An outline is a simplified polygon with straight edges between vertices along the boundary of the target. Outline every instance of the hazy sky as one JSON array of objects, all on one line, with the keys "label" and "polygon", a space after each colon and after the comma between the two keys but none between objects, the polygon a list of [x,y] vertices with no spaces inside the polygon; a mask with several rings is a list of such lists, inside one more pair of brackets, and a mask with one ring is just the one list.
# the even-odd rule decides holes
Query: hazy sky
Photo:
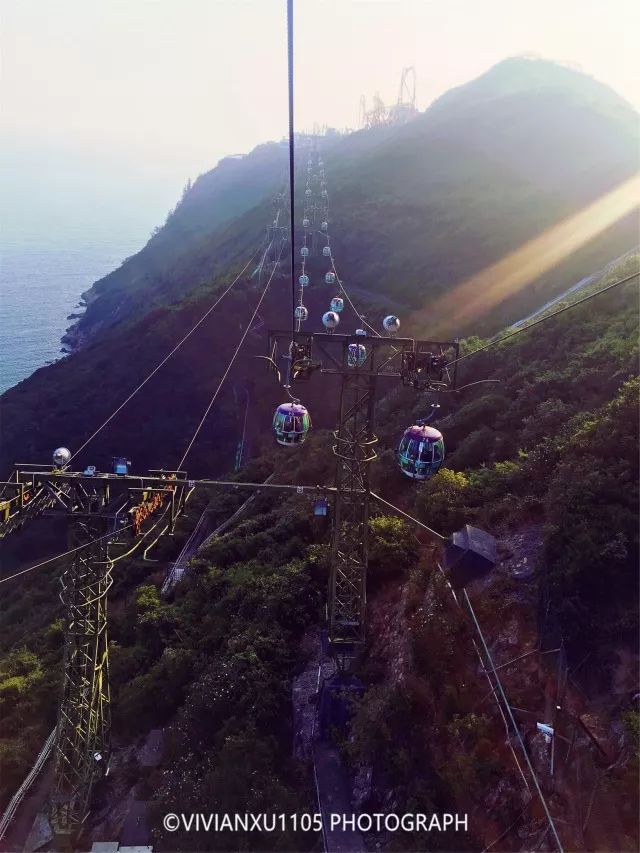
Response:
[{"label": "hazy sky", "polygon": [[[208,169],[224,154],[246,151],[262,140],[281,138],[286,131],[286,25],[284,0],[1,0],[3,153],[35,158],[72,155],[73,162],[102,163],[107,173],[114,166],[143,181],[163,175],[173,183]],[[640,76],[636,56],[640,17],[640,3],[633,0],[395,0],[295,0],[296,127],[309,130],[316,121],[343,128],[356,126],[359,95],[379,91],[384,100],[396,100],[402,66],[414,65],[417,72],[417,103],[421,110],[446,89],[468,81],[507,56],[530,52],[552,59],[575,63],[634,103],[640,105]]]}]

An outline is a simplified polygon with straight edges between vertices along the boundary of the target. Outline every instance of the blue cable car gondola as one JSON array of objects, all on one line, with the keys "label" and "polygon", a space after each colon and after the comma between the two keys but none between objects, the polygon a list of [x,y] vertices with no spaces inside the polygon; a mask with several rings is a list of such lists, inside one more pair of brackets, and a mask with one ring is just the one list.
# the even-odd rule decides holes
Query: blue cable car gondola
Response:
[{"label": "blue cable car gondola", "polygon": [[324,246],[322,252],[323,256],[327,257],[331,257],[331,251],[330,246]]},{"label": "blue cable car gondola", "polygon": [[325,498],[319,498],[314,501],[313,512],[314,516],[319,517],[327,517],[329,512],[329,501]]},{"label": "blue cable car gondola", "polygon": [[304,287],[309,285],[309,276],[305,274],[301,274],[299,278],[299,283],[301,287]]},{"label": "blue cable car gondola", "polygon": [[303,443],[311,426],[311,420],[308,410],[298,402],[281,403],[277,408],[273,420],[273,429],[276,442],[281,445],[290,447]]},{"label": "blue cable car gondola", "polygon": [[302,247],[300,251],[301,256],[306,258],[307,257],[309,256],[309,251],[308,247],[304,246],[306,247]]},{"label": "blue cable car gondola", "polygon": [[418,423],[408,428],[404,434],[398,448],[398,457],[400,469],[406,476],[416,480],[425,480],[437,472],[443,463],[445,454],[443,436],[438,430],[425,424]]},{"label": "blue cable car gondola", "polygon": [[331,299],[330,306],[331,311],[339,313],[343,311],[344,305],[344,300],[340,296],[336,296]]},{"label": "blue cable car gondola", "polygon": [[335,283],[336,277],[334,273],[330,271],[325,274],[325,281],[327,284],[331,284]]},{"label": "blue cable car gondola", "polygon": [[347,357],[348,367],[360,367],[364,365],[367,357],[367,352],[365,346],[361,344],[349,343],[348,348]]}]

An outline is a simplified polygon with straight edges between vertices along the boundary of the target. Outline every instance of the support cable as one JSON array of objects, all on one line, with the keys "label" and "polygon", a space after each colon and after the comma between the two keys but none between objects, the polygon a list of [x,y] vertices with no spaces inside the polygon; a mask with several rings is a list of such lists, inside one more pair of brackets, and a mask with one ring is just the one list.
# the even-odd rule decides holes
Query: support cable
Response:
[{"label": "support cable", "polygon": [[[349,295],[339,275],[335,265],[335,261],[333,253],[330,254],[331,267],[339,287],[340,292],[343,293],[345,298],[360,322],[372,332],[377,337],[382,337],[378,331],[361,315]],[[328,228],[326,232],[322,232],[326,237],[326,245],[330,247],[330,236]],[[327,217],[327,221],[329,221],[329,204],[327,195],[326,208],[325,213]]]},{"label": "support cable", "polygon": [[371,496],[394,511],[427,531],[432,536],[441,542],[445,542],[446,538],[409,514],[390,503],[380,496],[373,492],[371,492]]},{"label": "support cable", "polygon": [[522,737],[506,695],[485,639],[467,593],[463,588],[463,594],[469,611],[471,615],[478,634],[481,640],[485,655],[491,667],[491,671],[493,675],[524,755],[529,770],[531,774],[548,822],[553,834],[559,852],[563,853],[563,848],[550,812]]},{"label": "support cable", "polygon": [[499,344],[523,332],[527,331],[545,321],[588,301],[593,298],[626,283],[640,275],[640,272],[636,272],[574,302],[556,311],[506,335],[479,348],[463,355],[448,363],[448,367],[478,353],[486,350],[491,347]]},{"label": "support cable", "polygon": [[[490,671],[494,678],[497,686],[522,750],[550,827],[553,833],[558,850],[563,853],[563,848],[548,807],[526,748],[521,734],[494,663],[467,593],[464,589],[463,594],[474,623],[477,632],[481,640],[486,657],[491,667]],[[426,530],[441,541],[445,541],[445,537],[437,533],[409,514],[396,507],[371,491],[371,495],[379,501]]]},{"label": "support cable", "polygon": [[9,576],[0,579],[0,584],[5,583],[17,577],[73,554],[98,542],[111,537],[111,538],[132,527],[132,523],[116,530],[110,532],[89,542],[47,559],[28,568],[20,571]]},{"label": "support cable", "polygon": [[283,244],[281,244],[280,250],[272,271],[252,315],[240,340],[219,383],[191,439],[177,467],[181,469],[220,391],[235,361],[256,317],[264,299],[266,296],[282,253]]},{"label": "support cable", "polygon": [[294,167],[294,96],[293,73],[294,52],[293,41],[293,0],[287,0],[287,33],[288,55],[288,121],[289,143],[289,179],[290,201],[290,232],[291,254],[291,279],[292,301],[291,317],[292,327],[292,342],[295,342],[296,330],[295,312],[296,302],[295,273],[295,236],[294,203],[295,180]]},{"label": "support cable", "polygon": [[238,281],[258,254],[258,249],[247,262],[240,272],[214,303],[196,323],[191,329],[175,346],[164,358],[107,418],[81,446],[72,455],[70,461],[80,453],[108,424],[141,389],[167,362],[206,319]]}]

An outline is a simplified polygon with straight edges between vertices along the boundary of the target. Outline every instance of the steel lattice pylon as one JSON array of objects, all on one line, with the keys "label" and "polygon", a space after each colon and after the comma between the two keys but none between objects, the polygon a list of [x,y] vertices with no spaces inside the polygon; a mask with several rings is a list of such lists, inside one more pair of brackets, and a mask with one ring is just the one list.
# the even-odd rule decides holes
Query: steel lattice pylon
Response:
[{"label": "steel lattice pylon", "polygon": [[376,375],[353,370],[342,374],[341,400],[339,429],[334,433],[336,441],[334,451],[337,457],[336,480],[337,493],[332,541],[329,595],[329,643],[339,662],[352,654],[356,646],[364,643],[369,496],[368,463],[375,458],[374,444],[378,440],[373,433]]},{"label": "steel lattice pylon", "polygon": [[92,542],[105,534],[106,525],[103,519],[75,521],[70,526],[70,548],[93,543],[75,554],[73,561],[61,578],[62,588],[60,596],[66,610],[66,640],[64,662],[64,685],[56,732],[55,755],[55,788],[51,804],[51,823],[55,838],[62,843],[72,843],[87,813],[93,783],[106,773],[109,755],[110,703],[108,674],[107,593],[112,583],[111,572],[112,565],[108,556],[108,539]]}]

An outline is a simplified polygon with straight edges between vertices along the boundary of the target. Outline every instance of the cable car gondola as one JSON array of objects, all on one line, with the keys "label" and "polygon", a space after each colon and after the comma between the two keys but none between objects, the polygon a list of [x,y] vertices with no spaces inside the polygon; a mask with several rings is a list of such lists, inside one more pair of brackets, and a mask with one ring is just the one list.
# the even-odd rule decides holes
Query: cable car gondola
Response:
[{"label": "cable car gondola", "polygon": [[385,331],[392,335],[398,332],[400,325],[400,321],[398,317],[394,315],[389,315],[384,318],[383,323],[383,327]]},{"label": "cable car gondola", "polygon": [[295,401],[281,404],[276,409],[273,420],[273,428],[275,440],[279,445],[289,447],[302,444],[306,438],[311,425],[311,419],[308,411],[300,402]]},{"label": "cable car gondola", "polygon": [[71,451],[64,447],[58,447],[53,453],[52,457],[54,470],[64,470],[69,464],[72,457]]},{"label": "cable car gondola", "polygon": [[334,273],[330,271],[325,274],[325,281],[327,284],[331,284],[335,283],[336,278]]},{"label": "cable car gondola", "polygon": [[398,458],[400,469],[406,476],[416,480],[425,480],[436,473],[443,463],[445,452],[442,434],[436,429],[423,423],[419,423],[407,428],[398,447]]},{"label": "cable car gondola", "polygon": [[336,312],[332,311],[327,311],[322,317],[322,322],[328,332],[332,332],[338,325],[340,320],[339,316]]},{"label": "cable car gondola", "polygon": [[340,296],[336,296],[331,299],[330,306],[331,311],[339,313],[343,311],[344,305],[344,300]]},{"label": "cable car gondola", "polygon": [[367,352],[365,346],[361,344],[351,343],[348,345],[347,362],[349,367],[360,367],[364,365],[367,357]]},{"label": "cable car gondola", "polygon": [[299,283],[301,287],[304,287],[309,285],[309,276],[305,274],[301,274],[299,278]]}]

